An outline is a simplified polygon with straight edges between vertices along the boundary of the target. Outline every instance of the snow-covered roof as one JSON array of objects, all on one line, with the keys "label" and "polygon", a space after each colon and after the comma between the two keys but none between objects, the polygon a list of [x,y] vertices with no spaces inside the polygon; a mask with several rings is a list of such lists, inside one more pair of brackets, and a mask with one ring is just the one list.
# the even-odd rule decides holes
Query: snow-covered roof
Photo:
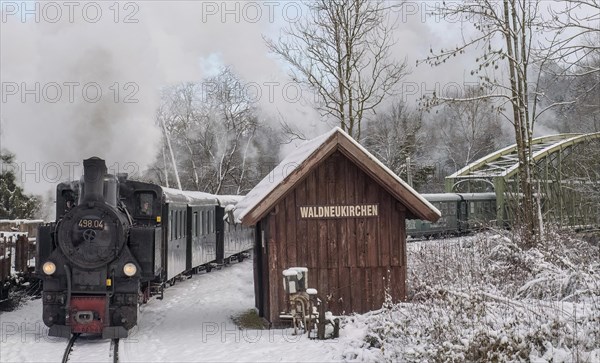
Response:
[{"label": "snow-covered roof", "polygon": [[485,192],[481,193],[443,193],[423,194],[420,195],[430,202],[444,202],[459,201],[464,199],[465,201],[476,200],[491,200],[496,199],[496,194],[493,192]]},{"label": "snow-covered roof", "polygon": [[[423,219],[435,221],[441,216],[440,212],[430,203],[382,163],[361,145],[340,128],[336,127],[328,132],[304,143],[286,157],[268,174],[238,203],[234,212],[236,220],[249,224],[256,221],[256,217],[251,221],[243,220],[281,185],[288,181],[298,167],[313,157],[321,150],[328,148],[332,149],[339,146],[351,153],[359,153],[366,157],[364,166],[375,169],[392,177],[396,185],[390,189],[402,188],[408,194],[398,190],[388,190],[395,196],[406,204],[408,209],[418,217]],[[266,213],[265,206],[262,206],[260,215]]]},{"label": "snow-covered roof", "polygon": [[174,201],[183,202],[194,205],[217,204],[224,207],[230,205],[235,205],[245,196],[235,195],[217,195],[209,193],[197,191],[184,191],[177,189],[161,187],[165,196],[168,201]]},{"label": "snow-covered roof", "polygon": [[443,202],[456,201],[460,201],[461,197],[456,193],[437,193],[433,194],[421,194],[422,198],[423,197],[430,202]]},{"label": "snow-covered roof", "polygon": [[177,189],[162,187],[163,194],[164,194],[168,201],[176,201],[189,204],[201,204],[199,205],[208,204],[218,204],[218,200],[216,196],[212,194],[203,192],[195,191],[184,191]]},{"label": "snow-covered roof", "polygon": [[236,205],[239,201],[243,199],[245,197],[242,195],[216,195],[217,198],[221,206]]}]

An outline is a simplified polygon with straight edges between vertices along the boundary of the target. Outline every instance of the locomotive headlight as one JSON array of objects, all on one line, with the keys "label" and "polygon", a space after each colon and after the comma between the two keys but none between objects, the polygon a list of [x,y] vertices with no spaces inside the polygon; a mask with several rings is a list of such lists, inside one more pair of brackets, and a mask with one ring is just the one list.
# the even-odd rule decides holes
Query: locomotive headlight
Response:
[{"label": "locomotive headlight", "polygon": [[56,265],[52,262],[48,261],[49,262],[45,262],[42,267],[43,272],[47,275],[51,275],[55,273],[56,269]]},{"label": "locomotive headlight", "polygon": [[136,274],[137,270],[137,267],[132,263],[128,263],[124,265],[123,270],[124,274],[129,277],[130,277]]}]

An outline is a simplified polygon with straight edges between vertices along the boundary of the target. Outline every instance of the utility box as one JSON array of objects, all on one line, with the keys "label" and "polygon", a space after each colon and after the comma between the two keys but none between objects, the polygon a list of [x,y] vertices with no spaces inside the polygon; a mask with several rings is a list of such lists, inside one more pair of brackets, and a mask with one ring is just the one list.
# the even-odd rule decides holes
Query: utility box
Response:
[{"label": "utility box", "polygon": [[283,278],[284,289],[287,294],[293,294],[301,292],[305,292],[308,286],[308,268],[304,267],[294,267],[285,270],[282,272]]}]

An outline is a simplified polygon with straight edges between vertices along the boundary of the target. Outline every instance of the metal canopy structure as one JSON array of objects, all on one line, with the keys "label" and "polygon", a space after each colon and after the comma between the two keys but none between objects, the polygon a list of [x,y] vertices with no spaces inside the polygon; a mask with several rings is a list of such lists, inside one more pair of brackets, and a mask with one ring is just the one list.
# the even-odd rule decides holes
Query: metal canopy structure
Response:
[{"label": "metal canopy structure", "polygon": [[[600,223],[599,208],[596,191],[600,188],[598,177],[600,173],[600,132],[587,134],[562,134],[539,137],[532,140],[533,169],[532,174],[537,187],[537,196],[542,205],[545,219],[564,225],[584,225]],[[446,178],[446,192],[495,192],[497,197],[497,216],[500,223],[506,221],[511,212],[510,203],[518,201],[519,189],[519,165],[516,144],[488,155],[470,164]]]}]

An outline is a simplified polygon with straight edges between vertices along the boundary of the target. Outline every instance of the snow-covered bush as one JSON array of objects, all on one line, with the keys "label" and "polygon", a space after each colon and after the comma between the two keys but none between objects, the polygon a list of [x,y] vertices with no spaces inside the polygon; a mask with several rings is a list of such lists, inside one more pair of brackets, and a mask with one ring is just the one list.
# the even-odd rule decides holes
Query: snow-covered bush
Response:
[{"label": "snow-covered bush", "polygon": [[[550,231],[537,247],[526,250],[521,248],[518,242],[504,235],[487,233],[448,241],[422,242],[409,246],[408,269],[408,290],[409,300],[417,299],[430,288],[440,286],[462,289],[474,287],[506,296],[520,298],[532,298],[555,301],[588,301],[600,304],[600,255],[599,248],[571,236]],[[472,247],[463,248],[464,244]]]},{"label": "snow-covered bush", "polygon": [[408,302],[394,305],[387,303],[381,310],[362,315],[346,317],[341,341],[347,341],[343,356],[344,360],[378,361],[441,362],[485,361],[500,362],[516,361],[555,362],[600,362],[600,270],[598,248],[575,238],[555,232],[548,232],[542,242],[536,248],[527,250],[520,248],[519,242],[499,233],[488,233],[470,237],[439,241],[426,241],[409,244],[408,257]]}]

